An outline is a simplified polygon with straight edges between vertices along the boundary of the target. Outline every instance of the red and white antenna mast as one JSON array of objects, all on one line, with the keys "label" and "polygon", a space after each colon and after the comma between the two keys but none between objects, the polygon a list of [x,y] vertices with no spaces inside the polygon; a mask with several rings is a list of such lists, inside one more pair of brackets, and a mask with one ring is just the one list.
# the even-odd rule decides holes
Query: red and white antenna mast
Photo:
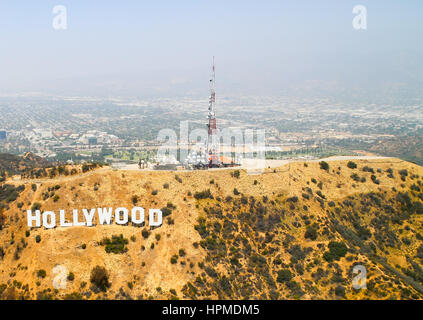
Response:
[{"label": "red and white antenna mast", "polygon": [[209,167],[215,165],[219,165],[219,162],[217,154],[218,150],[217,149],[217,145],[218,141],[217,136],[217,129],[215,107],[216,98],[215,93],[215,67],[214,56],[213,58],[212,73],[210,81],[210,92],[208,114],[208,125],[207,123],[208,128],[207,151],[208,158],[209,162]]}]

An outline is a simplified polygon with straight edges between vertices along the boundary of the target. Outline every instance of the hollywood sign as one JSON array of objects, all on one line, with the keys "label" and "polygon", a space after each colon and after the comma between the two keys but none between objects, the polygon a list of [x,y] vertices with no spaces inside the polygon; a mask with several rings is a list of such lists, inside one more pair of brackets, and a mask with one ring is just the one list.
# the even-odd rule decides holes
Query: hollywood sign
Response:
[{"label": "hollywood sign", "polygon": [[[72,209],[72,222],[66,220],[66,210],[59,210],[59,218],[58,220],[55,211],[46,211],[42,213],[39,209],[34,212],[31,210],[27,210],[27,226],[31,228],[34,227],[39,228],[42,226],[47,229],[52,229],[57,227],[66,227],[79,226],[90,227],[94,226],[98,223],[100,225],[111,225],[113,222],[119,225],[128,225],[130,219],[134,226],[143,226],[145,223],[145,209],[141,207],[132,207],[130,217],[129,214],[129,210],[123,206],[114,210],[111,208],[104,208],[82,209],[83,219],[80,219],[78,209]],[[149,209],[148,216],[149,227],[158,227],[162,225],[163,220],[161,210],[157,209]]]}]

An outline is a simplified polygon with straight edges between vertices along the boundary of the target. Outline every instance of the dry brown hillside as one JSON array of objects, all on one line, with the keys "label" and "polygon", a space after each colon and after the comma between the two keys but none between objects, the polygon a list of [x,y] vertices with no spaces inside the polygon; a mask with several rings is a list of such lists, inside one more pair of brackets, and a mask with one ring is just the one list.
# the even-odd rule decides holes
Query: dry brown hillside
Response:
[{"label": "dry brown hillside", "polygon": [[43,158],[37,156],[30,152],[27,152],[24,156],[20,157],[12,154],[0,153],[0,172],[3,177],[5,173],[12,174],[17,174],[35,168],[43,168],[52,164]]},{"label": "dry brown hillside", "polygon": [[[261,175],[249,175],[244,171],[225,170],[180,172],[120,171],[104,168],[73,175],[15,181],[10,179],[3,184],[0,199],[3,208],[0,217],[0,294],[3,298],[56,299],[202,299],[206,298],[269,299],[423,299],[423,168],[397,159],[382,160],[330,161],[327,168],[318,162],[294,163],[275,169],[268,169]],[[107,226],[59,228],[50,231],[42,228],[29,230],[26,225],[26,210],[40,206],[42,210],[65,210],[104,207],[131,207],[135,204],[147,208],[162,208],[167,215],[162,226],[153,230],[131,226]],[[352,267],[357,264],[365,265],[368,273],[367,290],[352,289]],[[110,286],[102,288],[90,281],[92,271],[97,265],[106,269]],[[67,273],[66,289],[54,289],[53,281],[62,271]],[[103,239],[119,235],[112,250]]]}]

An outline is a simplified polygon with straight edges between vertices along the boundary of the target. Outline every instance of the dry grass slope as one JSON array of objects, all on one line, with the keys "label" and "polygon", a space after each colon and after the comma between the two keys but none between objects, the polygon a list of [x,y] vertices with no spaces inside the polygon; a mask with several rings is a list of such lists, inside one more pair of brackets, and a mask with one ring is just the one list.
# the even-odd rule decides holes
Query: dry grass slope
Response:
[{"label": "dry grass slope", "polygon": [[[0,216],[0,296],[4,299],[20,298],[33,299],[200,299],[208,298],[265,299],[421,299],[423,295],[423,168],[397,159],[355,161],[357,168],[344,161],[331,161],[328,168],[316,162],[290,164],[274,169],[268,169],[261,175],[249,175],[241,170],[238,175],[231,171],[161,172],[115,171],[107,167],[70,175],[59,175],[53,178],[24,179],[20,181],[7,180],[1,192],[2,212]],[[119,225],[28,230],[26,226],[26,210],[37,204],[44,210],[107,207],[132,207],[136,203],[146,208],[167,208],[163,226],[153,230]],[[367,290],[352,289],[352,267],[357,264],[365,264],[368,274]],[[92,281],[95,266],[104,267],[105,273],[94,278],[107,279],[108,286],[101,288]],[[54,289],[53,282],[63,272],[68,276],[66,289]]]}]

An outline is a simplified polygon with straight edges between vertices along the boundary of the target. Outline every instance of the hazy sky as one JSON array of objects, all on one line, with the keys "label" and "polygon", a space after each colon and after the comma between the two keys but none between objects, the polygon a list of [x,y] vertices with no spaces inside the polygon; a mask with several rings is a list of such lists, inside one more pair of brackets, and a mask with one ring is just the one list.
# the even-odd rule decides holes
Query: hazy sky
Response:
[{"label": "hazy sky", "polygon": [[[299,88],[305,85],[350,86],[378,88],[388,85],[397,85],[423,87],[423,0],[324,0],[266,0],[214,1],[156,0],[121,1],[71,0],[64,1],[0,0],[0,93],[38,91],[47,93],[95,95],[142,95],[150,93],[162,95],[201,93],[207,88],[212,56],[216,56],[218,87],[224,93],[278,94],[288,87]],[[68,30],[54,30],[51,24],[55,15],[52,11],[55,5],[66,5]],[[367,6],[367,30],[353,30],[353,7],[359,4]]]}]

